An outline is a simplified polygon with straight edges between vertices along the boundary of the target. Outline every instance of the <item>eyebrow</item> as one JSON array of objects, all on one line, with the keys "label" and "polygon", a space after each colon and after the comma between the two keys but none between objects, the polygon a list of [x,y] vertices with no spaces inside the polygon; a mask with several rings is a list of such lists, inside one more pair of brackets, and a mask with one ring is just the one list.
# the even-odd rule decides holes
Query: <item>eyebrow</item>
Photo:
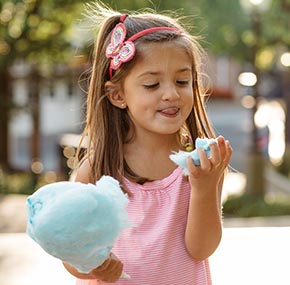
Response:
[{"label": "eyebrow", "polygon": [[[147,75],[154,75],[152,76],[160,74],[161,72],[145,71],[145,72],[137,76],[137,78],[140,78]],[[189,71],[192,71],[192,69],[188,67],[184,67],[186,68],[183,68],[179,70],[178,69],[176,73],[181,73]]]}]

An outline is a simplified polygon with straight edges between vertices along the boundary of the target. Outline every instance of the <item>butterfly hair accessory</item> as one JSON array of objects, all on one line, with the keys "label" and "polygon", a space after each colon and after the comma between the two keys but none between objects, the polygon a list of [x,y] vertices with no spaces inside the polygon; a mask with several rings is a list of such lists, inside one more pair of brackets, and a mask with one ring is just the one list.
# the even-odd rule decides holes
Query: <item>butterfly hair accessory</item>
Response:
[{"label": "butterfly hair accessory", "polygon": [[120,22],[114,28],[112,32],[110,42],[106,49],[106,57],[111,59],[109,71],[110,77],[111,79],[113,74],[113,70],[117,70],[122,64],[131,60],[134,56],[136,51],[134,41],[144,35],[164,30],[180,33],[178,29],[171,27],[154,27],[146,29],[135,34],[126,40],[126,28],[123,23],[128,15],[125,14],[120,17]]}]

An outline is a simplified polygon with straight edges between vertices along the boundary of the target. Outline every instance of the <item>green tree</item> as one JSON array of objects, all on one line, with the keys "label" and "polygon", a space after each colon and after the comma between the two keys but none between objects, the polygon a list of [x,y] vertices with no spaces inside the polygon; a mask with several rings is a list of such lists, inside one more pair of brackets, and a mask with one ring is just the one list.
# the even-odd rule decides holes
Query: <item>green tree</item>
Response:
[{"label": "green tree", "polygon": [[[244,62],[251,60],[250,50],[256,43],[257,39],[253,31],[253,19],[250,13],[246,13],[242,8],[239,0],[193,0],[196,13],[200,15],[198,26],[202,29],[205,36],[205,45],[212,53],[217,55],[222,54],[226,54]],[[289,50],[290,42],[289,32],[290,26],[289,16],[290,8],[290,0],[272,0],[269,9],[260,13],[259,18],[261,31],[258,55],[256,64],[263,70],[273,68],[279,54],[281,46]]]},{"label": "green tree", "polygon": [[153,9],[159,12],[168,10],[169,11],[182,10],[184,15],[189,15],[193,10],[193,8],[192,1],[188,0],[182,0],[178,1],[172,0],[124,0],[120,1],[108,0],[104,2],[110,5],[113,9],[122,10],[131,10],[135,11],[141,9],[150,8],[148,9]]},{"label": "green tree", "polygon": [[39,70],[43,65],[50,66],[58,62],[65,62],[72,55],[71,42],[72,25],[80,14],[83,4],[79,1],[57,0],[59,1],[48,0],[44,1],[40,0],[7,0],[0,3],[0,105],[0,166],[4,168],[9,168],[8,157],[9,150],[8,133],[8,125],[10,113],[12,106],[11,89],[9,69],[12,64],[17,60],[22,60],[29,64],[32,68],[32,77],[30,82],[33,86],[30,96],[31,100],[30,105],[31,112],[34,123],[32,156],[38,156],[39,148],[38,142],[39,126],[38,102]]}]

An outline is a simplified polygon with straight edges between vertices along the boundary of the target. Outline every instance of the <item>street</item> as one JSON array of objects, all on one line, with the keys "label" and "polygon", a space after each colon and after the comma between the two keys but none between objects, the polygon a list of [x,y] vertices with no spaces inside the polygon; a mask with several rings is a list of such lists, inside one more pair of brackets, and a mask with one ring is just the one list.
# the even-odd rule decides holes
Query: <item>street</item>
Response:
[{"label": "street", "polygon": [[208,102],[207,107],[207,111],[210,119],[213,125],[216,135],[223,135],[226,139],[230,141],[233,151],[231,162],[231,167],[240,172],[246,173],[247,163],[247,155],[249,151],[251,144],[251,111],[241,106],[238,98],[231,100],[213,100]]},{"label": "street", "polygon": [[[222,241],[218,249],[210,259],[213,281],[213,285],[290,285],[290,280],[289,262],[290,260],[290,248],[289,244],[290,236],[290,227],[272,227],[243,227],[225,228]],[[50,256],[46,253],[33,241],[24,233],[8,233],[0,235],[0,285],[74,285],[74,278],[65,271],[60,261]],[[173,284],[176,285],[188,285],[186,284]]]}]

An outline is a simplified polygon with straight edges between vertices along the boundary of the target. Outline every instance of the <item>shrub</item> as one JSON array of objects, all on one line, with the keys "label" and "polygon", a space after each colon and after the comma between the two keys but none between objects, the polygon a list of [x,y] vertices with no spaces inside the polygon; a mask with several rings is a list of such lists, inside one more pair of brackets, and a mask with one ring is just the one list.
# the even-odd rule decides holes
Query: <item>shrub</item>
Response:
[{"label": "shrub", "polygon": [[37,189],[46,184],[54,182],[58,179],[57,175],[53,172],[49,172],[38,175],[28,172],[4,172],[0,167],[0,194],[20,194],[31,195]]},{"label": "shrub", "polygon": [[26,194],[28,195],[33,193],[34,191],[33,181],[32,176],[28,173],[23,173],[25,172],[19,173],[3,173],[3,170],[1,174],[0,172],[0,193],[3,194]]},{"label": "shrub", "polygon": [[272,201],[268,201],[263,197],[253,195],[249,194],[243,194],[238,196],[231,196],[224,202],[223,207],[223,212],[225,217],[229,216],[242,217],[250,217],[269,216],[273,216],[290,215],[290,199],[284,199]]}]

